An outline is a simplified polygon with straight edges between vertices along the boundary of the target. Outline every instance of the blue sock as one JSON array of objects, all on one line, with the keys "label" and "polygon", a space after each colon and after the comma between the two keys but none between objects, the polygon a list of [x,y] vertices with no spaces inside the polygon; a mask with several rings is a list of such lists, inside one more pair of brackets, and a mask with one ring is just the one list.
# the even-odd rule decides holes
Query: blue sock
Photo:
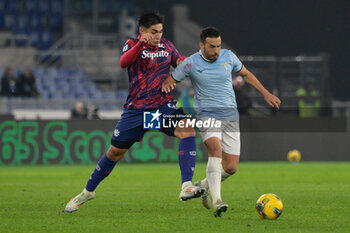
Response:
[{"label": "blue sock", "polygon": [[184,138],[180,141],[179,148],[179,164],[181,172],[182,179],[182,183],[186,182],[187,181],[192,181],[192,179],[194,172],[196,160],[196,146],[195,137],[193,136],[191,137]]},{"label": "blue sock", "polygon": [[85,188],[89,191],[91,192],[94,191],[101,181],[109,175],[113,169],[117,162],[115,162],[107,158],[106,154],[105,153],[99,161],[95,169],[89,179]]}]

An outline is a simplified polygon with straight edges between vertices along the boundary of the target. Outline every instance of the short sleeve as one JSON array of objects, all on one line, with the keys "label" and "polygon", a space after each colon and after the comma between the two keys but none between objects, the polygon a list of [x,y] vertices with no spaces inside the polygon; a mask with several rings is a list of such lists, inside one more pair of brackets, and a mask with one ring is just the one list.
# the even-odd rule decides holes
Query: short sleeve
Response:
[{"label": "short sleeve", "polygon": [[233,66],[232,67],[232,71],[234,72],[238,72],[242,69],[243,65],[242,63],[236,55],[230,50],[229,49],[230,58],[231,56]]},{"label": "short sleeve", "polygon": [[192,60],[190,56],[189,58],[187,58],[179,65],[176,68],[172,73],[172,77],[177,81],[182,81],[187,77],[185,76],[189,76],[192,66]]}]

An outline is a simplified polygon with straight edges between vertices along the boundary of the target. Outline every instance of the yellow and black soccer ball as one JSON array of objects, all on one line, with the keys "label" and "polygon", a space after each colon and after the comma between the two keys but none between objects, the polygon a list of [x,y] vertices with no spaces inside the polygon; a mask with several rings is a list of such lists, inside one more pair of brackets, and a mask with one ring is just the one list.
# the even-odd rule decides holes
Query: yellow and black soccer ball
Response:
[{"label": "yellow and black soccer ball", "polygon": [[283,204],[281,200],[277,195],[270,193],[266,194],[264,194],[260,196],[256,203],[256,209],[258,216],[262,219],[276,220],[281,214],[283,210]]},{"label": "yellow and black soccer ball", "polygon": [[301,159],[301,154],[299,150],[293,149],[295,150],[290,150],[287,154],[287,158],[289,162],[299,162]]}]

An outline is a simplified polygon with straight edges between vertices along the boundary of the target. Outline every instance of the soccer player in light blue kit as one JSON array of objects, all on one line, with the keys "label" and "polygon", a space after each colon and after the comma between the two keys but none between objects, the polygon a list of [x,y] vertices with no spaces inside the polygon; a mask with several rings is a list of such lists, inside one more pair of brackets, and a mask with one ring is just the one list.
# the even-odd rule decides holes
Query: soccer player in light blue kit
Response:
[{"label": "soccer player in light blue kit", "polygon": [[225,49],[221,49],[221,39],[219,31],[215,27],[204,28],[200,36],[200,51],[185,59],[162,84],[162,91],[167,93],[173,90],[177,82],[183,81],[188,75],[192,83],[195,95],[194,104],[197,119],[202,120],[213,118],[221,122],[220,128],[203,127],[199,128],[203,140],[208,150],[207,177],[202,180],[197,182],[197,185],[206,188],[206,193],[202,197],[202,202],[205,207],[211,209],[211,201],[209,195],[209,190],[212,196],[214,215],[216,217],[220,217],[222,212],[226,212],[228,205],[221,198],[221,182],[236,173],[239,161],[240,147],[239,116],[234,91],[232,85],[232,72],[236,72],[244,78],[246,82],[250,84],[258,90],[264,97],[267,103],[272,107],[279,108],[281,101],[267,90],[263,86],[254,75],[248,70],[244,66],[233,52]]}]

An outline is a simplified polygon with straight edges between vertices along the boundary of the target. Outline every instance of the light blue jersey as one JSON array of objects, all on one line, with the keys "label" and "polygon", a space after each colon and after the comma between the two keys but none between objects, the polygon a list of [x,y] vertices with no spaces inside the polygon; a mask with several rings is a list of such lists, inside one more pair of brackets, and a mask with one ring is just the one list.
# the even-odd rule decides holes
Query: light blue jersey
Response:
[{"label": "light blue jersey", "polygon": [[218,59],[213,62],[209,62],[203,59],[199,51],[198,52],[187,58],[173,71],[172,76],[175,80],[180,81],[184,80],[188,76],[191,80],[194,91],[194,108],[197,114],[197,118],[209,117],[214,118],[219,120],[236,121],[239,119],[236,100],[232,84],[232,72],[239,72],[243,66],[241,62],[231,50],[222,49],[218,58]]}]

